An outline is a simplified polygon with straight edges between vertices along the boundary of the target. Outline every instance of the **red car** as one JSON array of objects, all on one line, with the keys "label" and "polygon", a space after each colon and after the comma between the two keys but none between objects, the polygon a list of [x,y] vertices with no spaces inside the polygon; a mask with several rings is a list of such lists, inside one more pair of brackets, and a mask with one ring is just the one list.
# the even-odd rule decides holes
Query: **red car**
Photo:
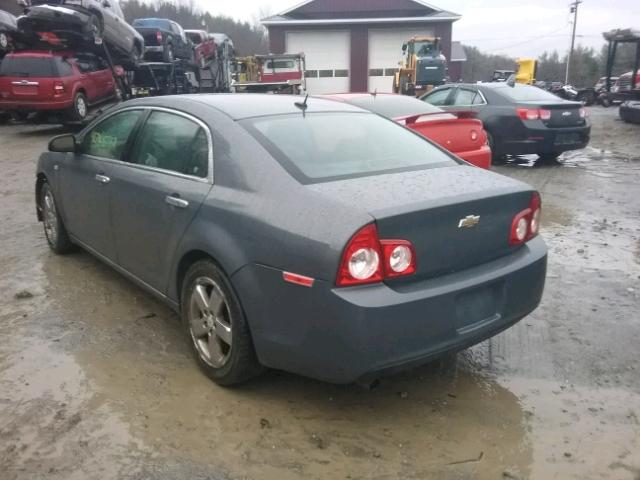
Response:
[{"label": "red car", "polygon": [[0,110],[11,111],[16,118],[26,118],[31,112],[64,113],[67,120],[81,121],[86,118],[89,107],[115,97],[115,82],[111,71],[104,60],[92,54],[78,54],[60,51],[28,51],[7,54],[0,65]]},{"label": "red car", "polygon": [[487,136],[481,121],[472,117],[473,112],[447,112],[412,97],[392,94],[351,93],[323,95],[324,98],[345,102],[371,111],[388,118],[392,119],[421,134],[469,163],[481,168],[489,169],[491,165],[491,151],[487,141]]},{"label": "red car", "polygon": [[203,68],[210,62],[215,59],[217,47],[213,38],[204,30],[185,30],[185,32],[190,41],[194,44],[194,56],[196,64]]}]

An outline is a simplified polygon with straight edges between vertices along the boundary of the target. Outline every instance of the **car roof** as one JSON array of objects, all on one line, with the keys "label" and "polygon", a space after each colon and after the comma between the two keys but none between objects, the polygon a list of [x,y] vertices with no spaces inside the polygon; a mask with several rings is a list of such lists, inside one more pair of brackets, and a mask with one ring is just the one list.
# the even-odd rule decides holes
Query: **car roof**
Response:
[{"label": "car roof", "polygon": [[[250,94],[196,94],[194,95],[186,95],[159,97],[154,97],[126,102],[127,106],[140,105],[154,105],[179,108],[188,108],[189,103],[193,102],[212,107],[225,114],[234,120],[239,120],[254,117],[302,113],[302,109],[294,105],[305,101],[305,97],[296,95]],[[331,112],[343,112],[370,113],[369,111],[346,103],[331,100],[312,97],[308,97],[306,113]]]},{"label": "car roof", "polygon": [[63,50],[30,50],[28,51],[18,51],[7,54],[7,56],[18,57],[72,57],[76,54],[74,52]]}]

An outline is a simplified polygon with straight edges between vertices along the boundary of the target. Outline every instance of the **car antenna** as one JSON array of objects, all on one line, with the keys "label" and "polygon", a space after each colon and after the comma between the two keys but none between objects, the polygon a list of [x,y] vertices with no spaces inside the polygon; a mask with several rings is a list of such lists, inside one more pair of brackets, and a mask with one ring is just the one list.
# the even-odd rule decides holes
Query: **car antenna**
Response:
[{"label": "car antenna", "polygon": [[307,102],[309,95],[310,94],[306,94],[305,98],[303,102],[294,102],[294,105],[298,108],[302,110],[303,116],[304,118],[306,110],[308,107]]},{"label": "car antenna", "polygon": [[374,100],[377,96],[377,87],[371,94],[374,98]]}]

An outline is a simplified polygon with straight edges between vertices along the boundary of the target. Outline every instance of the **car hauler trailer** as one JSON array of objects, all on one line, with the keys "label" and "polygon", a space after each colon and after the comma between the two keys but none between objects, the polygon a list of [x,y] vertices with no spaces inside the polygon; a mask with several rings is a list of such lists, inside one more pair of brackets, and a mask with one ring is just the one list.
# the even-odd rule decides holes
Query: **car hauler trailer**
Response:
[{"label": "car hauler trailer", "polygon": [[237,59],[234,63],[234,80],[231,86],[231,91],[235,93],[274,93],[301,94],[306,92],[305,69],[306,69],[304,53],[284,54],[256,55]]}]

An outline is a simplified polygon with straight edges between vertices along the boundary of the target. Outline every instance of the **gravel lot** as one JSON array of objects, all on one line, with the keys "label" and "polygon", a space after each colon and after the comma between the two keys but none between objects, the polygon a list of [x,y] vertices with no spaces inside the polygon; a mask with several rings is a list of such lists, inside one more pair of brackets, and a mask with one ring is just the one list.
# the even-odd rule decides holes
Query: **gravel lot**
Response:
[{"label": "gravel lot", "polygon": [[218,388],[198,371],[182,338],[175,314],[85,252],[58,258],[47,249],[41,225],[36,222],[33,191],[35,162],[50,137],[62,129],[8,124],[0,127],[0,449],[1,479],[241,479],[360,479],[640,479],[640,157],[640,127],[620,123],[616,109],[591,108],[594,132],[590,148],[564,155],[558,165],[536,166],[527,158],[494,169],[500,173],[527,181],[540,189],[543,199],[543,234],[550,248],[547,288],[540,308],[508,331],[472,349],[384,381],[371,392],[355,386],[333,386],[274,371],[238,389]]}]

